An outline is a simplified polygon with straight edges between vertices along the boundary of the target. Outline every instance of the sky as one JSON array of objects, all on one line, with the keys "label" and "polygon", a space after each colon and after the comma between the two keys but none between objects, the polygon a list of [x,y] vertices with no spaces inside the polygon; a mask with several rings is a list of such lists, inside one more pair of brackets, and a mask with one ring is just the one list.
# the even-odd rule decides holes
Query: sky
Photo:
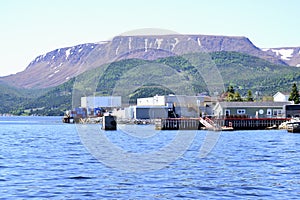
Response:
[{"label": "sky", "polygon": [[129,31],[146,28],[164,29],[183,34],[195,34],[241,36],[248,37],[258,48],[283,47],[291,47],[300,46],[300,0],[177,0],[150,0],[146,1],[140,0],[49,0],[0,0],[0,37],[1,41],[0,56],[0,77],[22,71],[38,56],[59,48],[73,46],[83,43],[105,41]]}]

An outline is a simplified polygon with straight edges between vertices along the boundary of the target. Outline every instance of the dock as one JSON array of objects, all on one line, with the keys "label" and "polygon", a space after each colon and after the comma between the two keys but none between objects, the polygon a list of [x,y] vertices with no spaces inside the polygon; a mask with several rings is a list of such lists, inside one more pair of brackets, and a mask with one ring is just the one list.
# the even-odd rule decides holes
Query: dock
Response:
[{"label": "dock", "polygon": [[200,123],[199,118],[168,118],[164,119],[155,119],[155,129],[158,130],[200,130],[205,127],[204,126],[204,125]]},{"label": "dock", "polygon": [[276,129],[278,128],[280,124],[289,120],[288,118],[231,118],[219,119],[217,118],[212,120],[220,126],[231,127],[235,130],[259,130],[271,129]]},{"label": "dock", "polygon": [[206,130],[221,131],[244,130],[258,130],[273,129],[277,129],[281,123],[290,120],[286,118],[211,118],[213,119],[208,118],[204,118],[198,117],[200,118],[177,118],[155,119],[155,129],[158,130]]}]

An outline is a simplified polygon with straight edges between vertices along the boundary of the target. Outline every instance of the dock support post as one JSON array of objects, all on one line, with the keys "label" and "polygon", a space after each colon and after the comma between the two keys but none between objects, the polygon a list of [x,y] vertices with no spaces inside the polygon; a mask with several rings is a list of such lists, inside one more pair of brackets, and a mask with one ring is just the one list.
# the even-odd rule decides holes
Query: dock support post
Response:
[{"label": "dock support post", "polygon": [[116,117],[114,116],[108,115],[110,116],[103,116],[102,125],[102,129],[105,130],[116,130],[117,128]]}]

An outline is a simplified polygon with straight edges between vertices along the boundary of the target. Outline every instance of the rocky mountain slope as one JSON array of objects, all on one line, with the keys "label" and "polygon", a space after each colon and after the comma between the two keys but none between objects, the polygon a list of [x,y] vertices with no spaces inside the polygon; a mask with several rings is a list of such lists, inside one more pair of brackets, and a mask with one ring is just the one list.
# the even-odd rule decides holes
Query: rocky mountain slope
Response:
[{"label": "rocky mountain slope", "polygon": [[289,65],[292,66],[300,67],[300,47],[284,47],[280,48],[271,48],[261,49],[271,55],[280,59]]},{"label": "rocky mountain slope", "polygon": [[286,62],[291,61],[291,57],[283,57],[274,50],[262,50],[255,46],[248,38],[244,37],[217,36],[205,35],[148,35],[146,36],[118,36],[109,41],[94,43],[83,44],[71,47],[58,49],[39,56],[29,64],[25,70],[16,74],[4,77],[0,77],[0,80],[10,85],[23,88],[46,88],[58,85],[67,81],[71,78],[76,76],[90,69],[98,67],[104,64],[119,60],[131,58],[136,58],[148,60],[194,52],[199,52],[234,51],[244,53],[265,59],[273,63],[286,65],[288,64],[295,65],[294,62]]}]

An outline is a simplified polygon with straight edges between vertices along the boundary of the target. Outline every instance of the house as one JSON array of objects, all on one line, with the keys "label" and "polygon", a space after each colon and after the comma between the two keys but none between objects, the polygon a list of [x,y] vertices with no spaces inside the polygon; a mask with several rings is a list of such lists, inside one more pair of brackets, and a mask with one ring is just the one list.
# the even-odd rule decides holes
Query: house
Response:
[{"label": "house", "polygon": [[289,98],[290,94],[288,93],[277,92],[274,96],[273,94],[273,101],[276,102],[287,102]]},{"label": "house", "polygon": [[220,118],[223,117],[234,117],[232,118],[238,117],[259,118],[278,118],[285,117],[284,106],[286,105],[293,104],[290,102],[218,102],[213,109],[214,115],[215,116]]}]

